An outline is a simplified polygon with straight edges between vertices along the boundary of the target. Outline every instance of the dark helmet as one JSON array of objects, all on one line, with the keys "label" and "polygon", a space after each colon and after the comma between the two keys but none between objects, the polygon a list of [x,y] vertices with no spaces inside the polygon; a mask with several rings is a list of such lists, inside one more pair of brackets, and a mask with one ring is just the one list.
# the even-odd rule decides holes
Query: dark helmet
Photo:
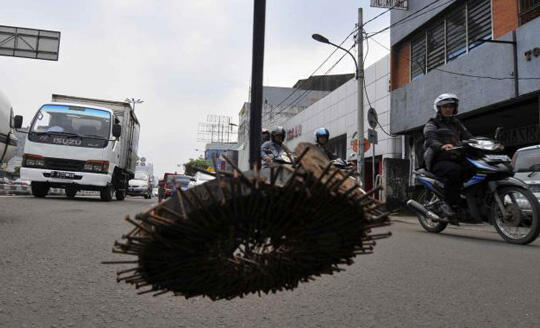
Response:
[{"label": "dark helmet", "polygon": [[325,128],[320,128],[315,131],[315,141],[318,143],[320,137],[326,137],[328,140],[330,136],[329,131],[329,130]]},{"label": "dark helmet", "polygon": [[268,129],[264,128],[262,130],[262,142],[269,141],[270,139],[270,131],[269,133]]},{"label": "dark helmet", "polygon": [[283,141],[284,140],[285,140],[286,133],[283,127],[279,126],[274,128],[271,131],[271,136],[272,138],[276,136],[281,135]]}]

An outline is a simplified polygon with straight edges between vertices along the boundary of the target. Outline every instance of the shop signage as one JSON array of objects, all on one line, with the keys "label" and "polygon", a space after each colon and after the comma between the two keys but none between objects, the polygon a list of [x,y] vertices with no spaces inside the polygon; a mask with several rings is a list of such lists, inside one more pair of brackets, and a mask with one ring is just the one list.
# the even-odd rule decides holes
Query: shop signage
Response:
[{"label": "shop signage", "polygon": [[535,47],[535,48],[528,50],[524,53],[525,56],[527,61],[531,61],[532,60],[532,56],[537,57],[539,57],[540,55],[540,47]]},{"label": "shop signage", "polygon": [[386,8],[408,10],[408,0],[371,0],[371,7]]},{"label": "shop signage", "polygon": [[294,127],[287,130],[286,141],[291,140],[302,135],[302,125],[298,125]]},{"label": "shop signage", "polygon": [[537,125],[532,125],[528,126],[506,130],[503,131],[500,139],[503,145],[508,146],[517,146],[527,144],[537,143],[539,141],[538,134],[539,130]]}]

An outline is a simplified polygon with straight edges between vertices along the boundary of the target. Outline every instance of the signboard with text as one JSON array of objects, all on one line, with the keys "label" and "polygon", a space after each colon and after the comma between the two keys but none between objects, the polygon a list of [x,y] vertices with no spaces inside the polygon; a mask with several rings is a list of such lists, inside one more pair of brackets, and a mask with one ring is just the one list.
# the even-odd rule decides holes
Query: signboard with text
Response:
[{"label": "signboard with text", "polygon": [[370,5],[371,7],[386,8],[408,10],[408,0],[371,0],[371,4]]}]

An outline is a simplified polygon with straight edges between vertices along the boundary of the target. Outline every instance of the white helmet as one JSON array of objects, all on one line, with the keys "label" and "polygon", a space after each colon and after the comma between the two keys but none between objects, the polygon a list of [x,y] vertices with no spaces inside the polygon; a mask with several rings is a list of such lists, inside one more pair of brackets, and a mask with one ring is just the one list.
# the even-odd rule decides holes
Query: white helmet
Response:
[{"label": "white helmet", "polygon": [[455,104],[454,116],[458,113],[459,98],[454,94],[449,93],[445,93],[440,95],[434,100],[434,109],[437,114],[439,111],[439,107],[446,104]]}]

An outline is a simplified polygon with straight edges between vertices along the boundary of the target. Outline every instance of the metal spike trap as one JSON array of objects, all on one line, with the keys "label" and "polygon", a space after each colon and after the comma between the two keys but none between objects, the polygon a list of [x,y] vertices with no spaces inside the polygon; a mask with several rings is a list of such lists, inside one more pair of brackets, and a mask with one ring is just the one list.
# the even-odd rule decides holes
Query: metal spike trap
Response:
[{"label": "metal spike trap", "polygon": [[137,263],[136,267],[118,272],[117,281],[132,284],[137,288],[146,287],[138,294],[151,293],[155,296],[168,292],[185,297],[206,296],[213,300],[234,298],[252,293],[266,293],[295,289],[299,283],[313,280],[315,276],[342,271],[339,265],[350,265],[355,255],[372,253],[377,239],[388,237],[390,233],[371,234],[372,228],[390,225],[388,214],[381,210],[381,203],[359,188],[355,178],[328,165],[328,159],[312,144],[302,143],[296,149],[301,158],[294,166],[280,165],[258,171],[242,172],[236,168],[234,175],[217,172],[215,179],[185,191],[179,189],[178,195],[136,216],[135,220],[126,219],[135,226],[134,230],[122,237],[122,241],[114,243],[113,252],[138,257],[136,261],[113,261],[108,264]]}]

